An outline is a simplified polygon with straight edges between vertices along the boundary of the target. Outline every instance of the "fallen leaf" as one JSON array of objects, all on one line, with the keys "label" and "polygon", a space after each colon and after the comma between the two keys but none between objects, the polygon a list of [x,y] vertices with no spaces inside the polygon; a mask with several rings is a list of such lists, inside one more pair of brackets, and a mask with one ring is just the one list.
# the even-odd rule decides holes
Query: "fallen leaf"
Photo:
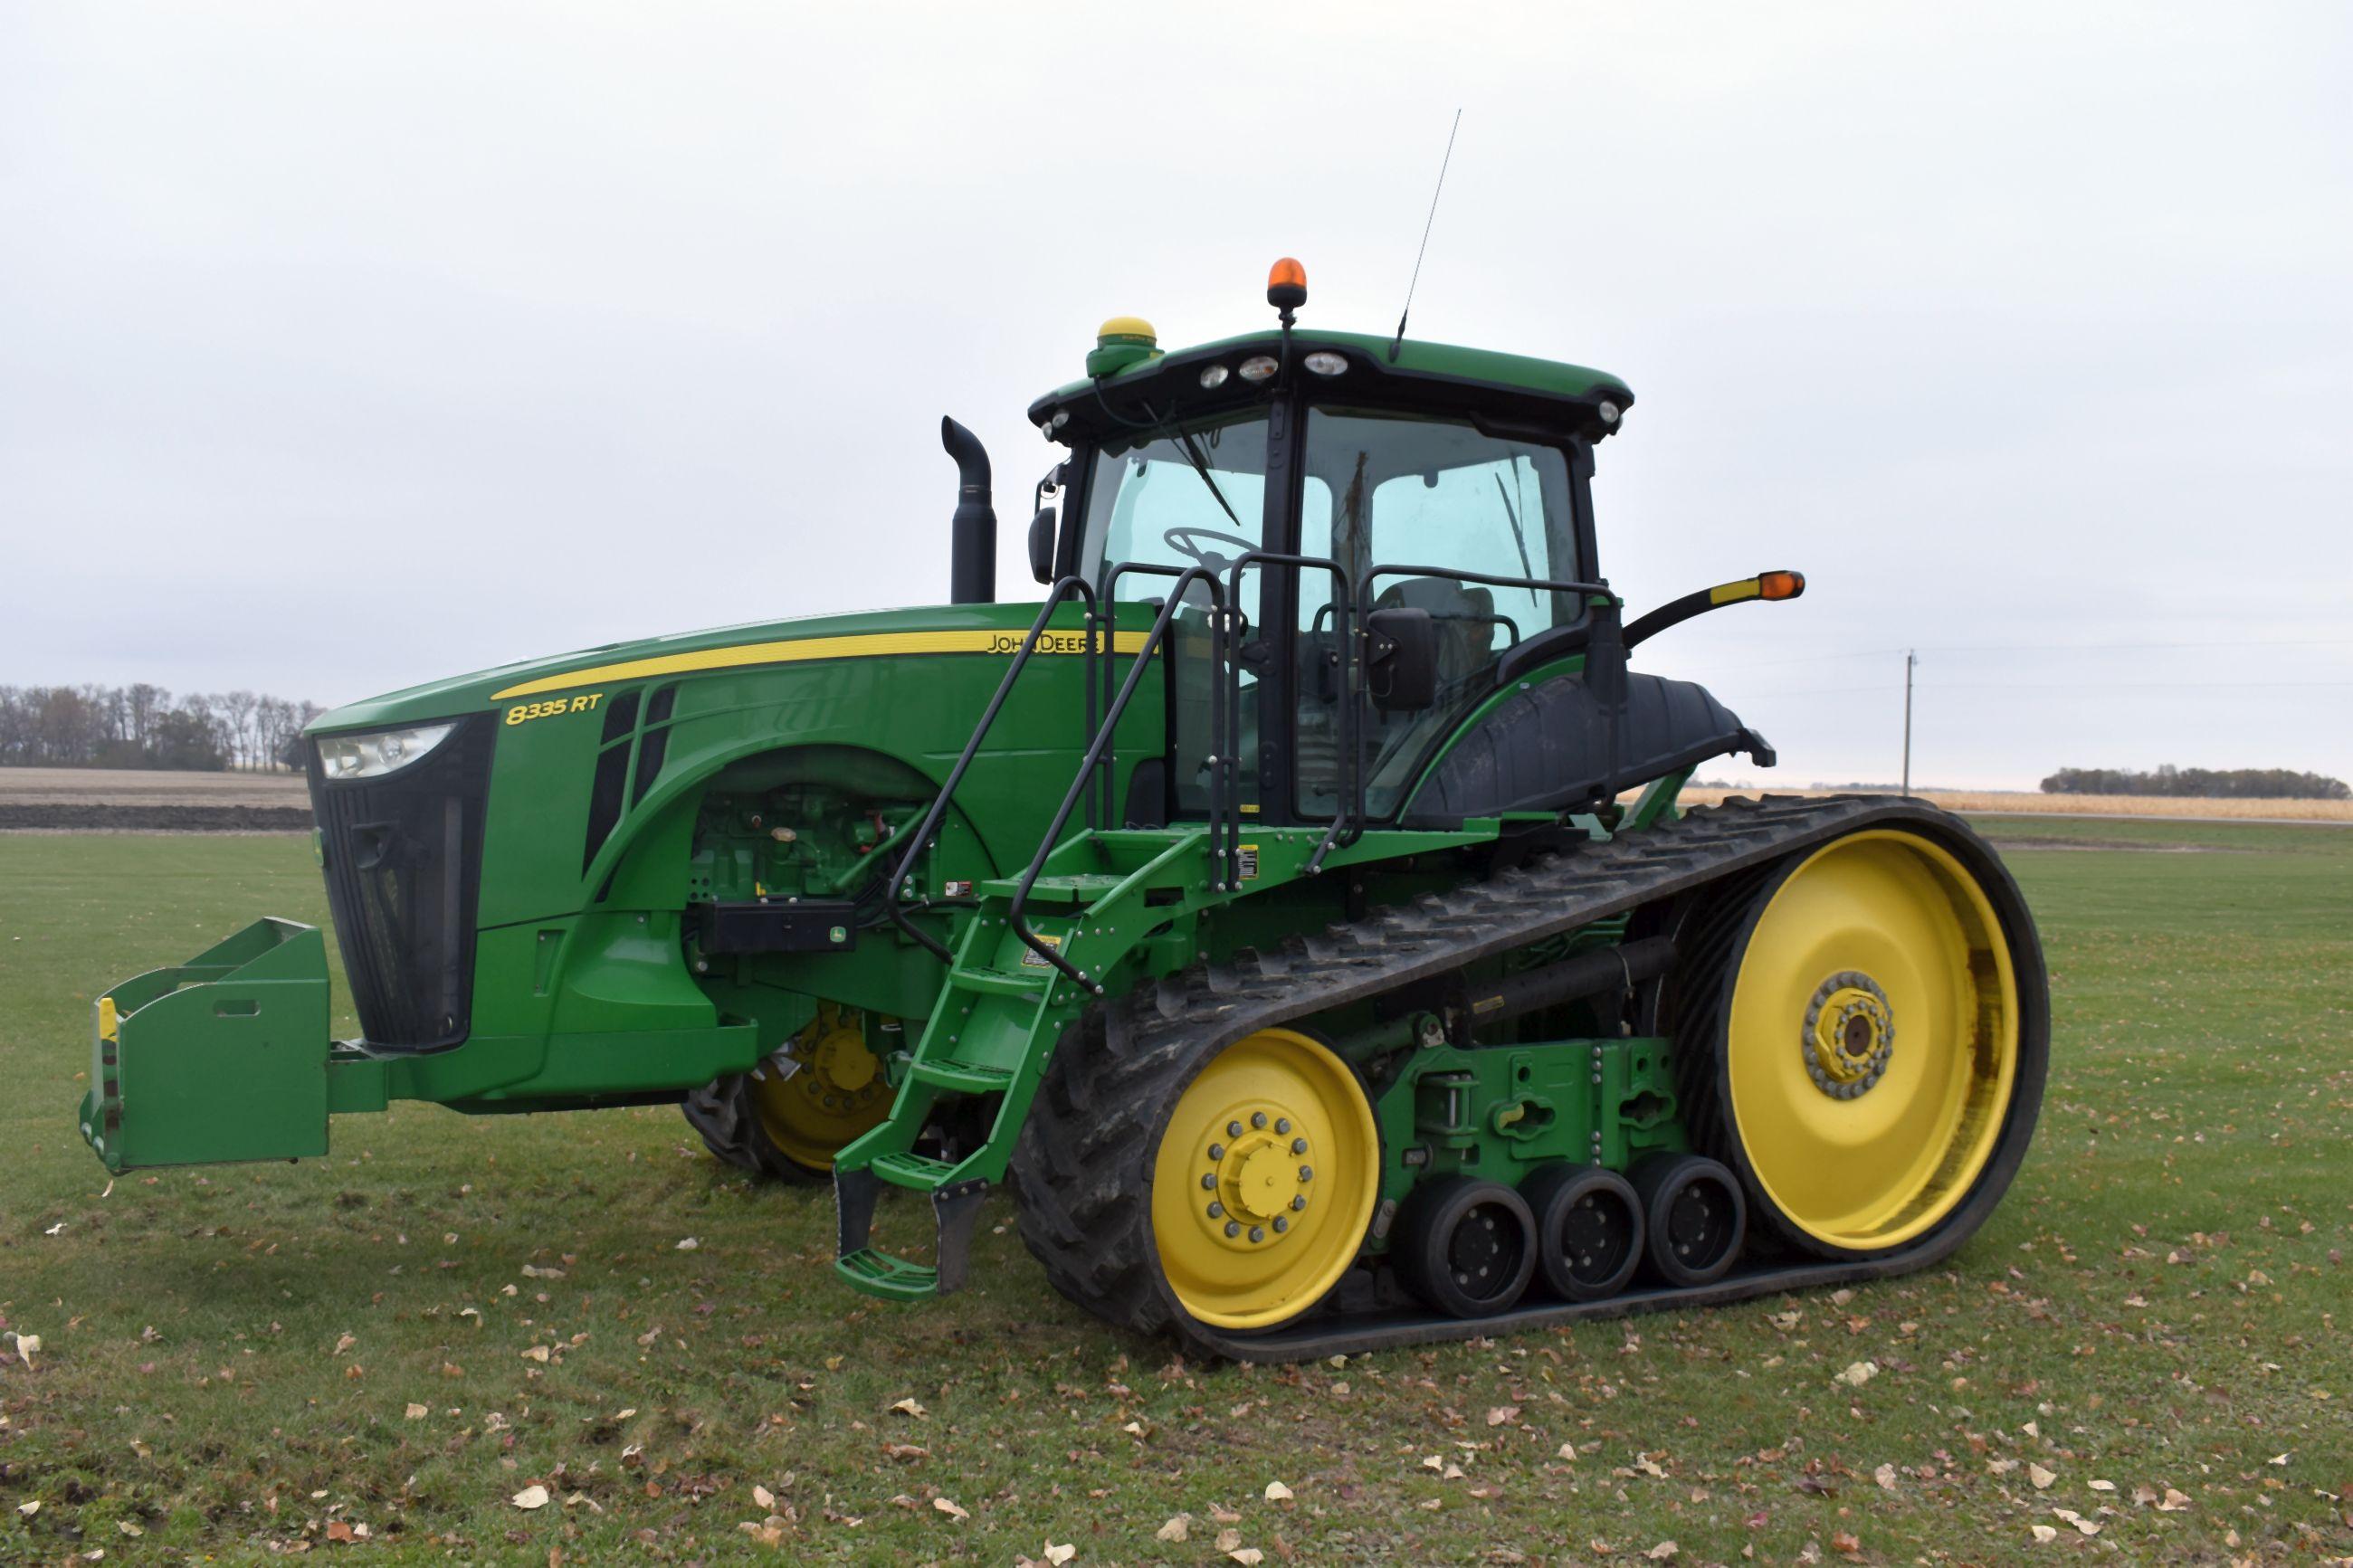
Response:
[{"label": "fallen leaf", "polygon": [[353,1347],[356,1342],[355,1336],[346,1332],[340,1335],[334,1346],[333,1354],[341,1355]]},{"label": "fallen leaf", "polygon": [[1263,1561],[1263,1552],[1256,1547],[1243,1547],[1227,1552],[1229,1559],[1249,1568],[1253,1568]]},{"label": "fallen leaf", "polygon": [[1514,1405],[1504,1405],[1489,1408],[1485,1415],[1486,1424],[1491,1426],[1497,1426],[1517,1419],[1521,1413],[1521,1407]]},{"label": "fallen leaf", "polygon": [[617,1412],[614,1417],[615,1422],[626,1421],[635,1416],[638,1413],[635,1407],[628,1407]]},{"label": "fallen leaf", "polygon": [[1670,1539],[1661,1541],[1644,1552],[1643,1555],[1649,1560],[1660,1562],[1672,1561],[1680,1555],[1680,1546],[1675,1541]]},{"label": "fallen leaf", "polygon": [[1155,1531],[1155,1540],[1166,1542],[1185,1542],[1189,1537],[1189,1515],[1180,1514],[1169,1519]]},{"label": "fallen leaf", "polygon": [[2269,1464],[2275,1467],[2285,1467],[2290,1461],[2290,1454],[2284,1452],[2267,1460]]},{"label": "fallen leaf", "polygon": [[519,1352],[522,1358],[543,1363],[549,1363],[551,1355],[550,1346],[543,1345],[534,1345]]},{"label": "fallen leaf", "polygon": [[2161,1500],[2156,1506],[2158,1511],[2181,1511],[2190,1507],[2190,1498],[2172,1487],[2168,1487]]},{"label": "fallen leaf", "polygon": [[21,1515],[28,1518],[37,1513],[42,1506],[39,1500],[31,1500],[18,1505],[17,1510]]},{"label": "fallen leaf", "polygon": [[62,1233],[67,1226],[65,1222],[61,1221],[46,1229],[43,1234],[49,1237],[55,1237]]},{"label": "fallen leaf", "polygon": [[1264,1499],[1269,1501],[1282,1501],[1292,1500],[1294,1495],[1291,1488],[1280,1481],[1270,1481],[1264,1489]]},{"label": "fallen leaf", "polygon": [[2037,1489],[2046,1489],[2053,1484],[2057,1479],[2056,1473],[2038,1463],[2031,1463],[2028,1468],[2029,1479]]},{"label": "fallen leaf", "polygon": [[1054,1568],[1070,1562],[1077,1555],[1077,1549],[1074,1544],[1055,1544],[1049,1541],[1044,1549],[1044,1557],[1046,1562]]},{"label": "fallen leaf", "polygon": [[16,1341],[16,1351],[20,1358],[28,1369],[33,1365],[33,1358],[40,1351],[42,1342],[40,1335],[18,1334]]},{"label": "fallen leaf", "polygon": [[1859,1555],[1861,1549],[1861,1542],[1858,1537],[1848,1531],[1834,1531],[1831,1537],[1832,1549],[1849,1557]]},{"label": "fallen leaf", "polygon": [[776,1502],[774,1495],[763,1485],[755,1484],[752,1489],[752,1497],[756,1505],[769,1512],[775,1511]]},{"label": "fallen leaf", "polygon": [[410,1402],[406,1405],[405,1418],[410,1420],[423,1419],[429,1414],[427,1405],[419,1403]]},{"label": "fallen leaf", "polygon": [[1874,1481],[1884,1489],[1892,1491],[1897,1489],[1897,1472],[1891,1463],[1883,1463],[1873,1471]]},{"label": "fallen leaf", "polygon": [[927,1413],[926,1408],[911,1396],[901,1399],[891,1405],[891,1410],[914,1417],[923,1417]]},{"label": "fallen leaf", "polygon": [[2056,1539],[2058,1534],[2056,1527],[2037,1523],[2030,1527],[2032,1537],[2037,1542],[2047,1543]]},{"label": "fallen leaf", "polygon": [[325,1532],[326,1537],[330,1542],[349,1542],[353,1540],[353,1532],[352,1528],[347,1522],[341,1521],[332,1521],[328,1523]]},{"label": "fallen leaf", "polygon": [[542,1508],[550,1500],[550,1493],[543,1485],[533,1484],[512,1496],[511,1501],[517,1508],[528,1510]]},{"label": "fallen leaf", "polygon": [[132,1521],[117,1521],[117,1528],[121,1534],[130,1537],[144,1536],[144,1528]]},{"label": "fallen leaf", "polygon": [[963,1521],[969,1517],[968,1511],[948,1498],[939,1497],[933,1500],[933,1506],[938,1511],[956,1521]]},{"label": "fallen leaf", "polygon": [[2118,1489],[2114,1481],[2094,1479],[2087,1483],[2091,1490],[2104,1492],[2114,1492]]},{"label": "fallen leaf", "polygon": [[1866,1360],[1852,1363],[1836,1375],[1836,1381],[1859,1388],[1879,1373],[1880,1369],[1876,1362]]},{"label": "fallen leaf", "polygon": [[676,1243],[674,1249],[683,1251],[691,1251],[699,1249],[700,1243],[697,1237],[690,1237],[681,1239]]}]

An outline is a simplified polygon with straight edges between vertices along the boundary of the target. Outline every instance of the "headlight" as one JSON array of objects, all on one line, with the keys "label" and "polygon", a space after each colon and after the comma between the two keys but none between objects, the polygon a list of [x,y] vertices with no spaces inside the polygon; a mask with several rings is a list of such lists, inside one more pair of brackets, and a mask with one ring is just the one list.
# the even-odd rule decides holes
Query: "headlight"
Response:
[{"label": "headlight", "polygon": [[317,742],[324,775],[330,780],[361,779],[387,774],[419,761],[442,742],[457,727],[453,721],[367,734],[322,736]]},{"label": "headlight", "polygon": [[1326,351],[1321,351],[1306,354],[1303,363],[1306,369],[1320,375],[1331,376],[1342,374],[1347,369],[1347,361],[1342,354]]},{"label": "headlight", "polygon": [[1239,366],[1239,373],[1244,380],[1254,383],[1262,382],[1274,375],[1279,368],[1279,362],[1271,356],[1259,355],[1245,359]]}]

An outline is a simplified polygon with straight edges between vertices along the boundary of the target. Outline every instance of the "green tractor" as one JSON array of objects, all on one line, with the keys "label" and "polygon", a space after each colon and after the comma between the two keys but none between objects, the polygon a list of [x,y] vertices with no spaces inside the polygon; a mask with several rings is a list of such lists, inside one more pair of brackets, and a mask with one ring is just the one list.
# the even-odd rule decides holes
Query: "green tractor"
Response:
[{"label": "green tractor", "polygon": [[[1601,574],[1590,478],[1633,399],[1615,377],[1564,363],[1298,326],[1305,277],[1287,259],[1269,282],[1275,328],[1167,353],[1140,320],[1106,322],[1083,376],[1028,410],[1058,458],[1038,484],[1027,545],[1044,602],[996,603],[988,460],[967,431],[943,422],[960,475],[948,605],[788,621],[605,647],[424,685],[330,712],[310,728],[310,784],[335,931],[364,1037],[333,1042],[321,932],[271,919],[100,997],[83,1134],[110,1169],[324,1154],[331,1116],[415,1099],[484,1114],[677,1101],[716,1154],[752,1172],[833,1184],[846,1287],[907,1302],[955,1290],[988,1195],[1008,1187],[1023,1238],[1058,1289],[1109,1321],[1229,1358],[1289,1359],[1885,1276],[1947,1258],[2000,1200],[2030,1142],[2048,1059],[2047,978],[2030,913],[1995,854],[1955,816],[1903,797],[1772,798],[1680,810],[1682,785],[1709,758],[1773,752],[1704,688],[1629,668],[1653,635],[1713,607],[1796,596],[1803,578],[1773,571],[1682,597],[1628,622]],[[875,1246],[877,1200],[894,1188],[927,1200],[917,1258]]]}]

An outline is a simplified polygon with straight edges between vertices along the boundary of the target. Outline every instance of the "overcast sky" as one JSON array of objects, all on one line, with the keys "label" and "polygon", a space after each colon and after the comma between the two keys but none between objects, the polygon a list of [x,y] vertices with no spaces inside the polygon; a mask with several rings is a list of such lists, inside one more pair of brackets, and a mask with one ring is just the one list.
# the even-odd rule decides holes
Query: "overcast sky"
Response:
[{"label": "overcast sky", "polygon": [[1598,364],[1626,378],[1641,402],[1599,458],[1602,568],[1634,607],[1765,566],[1808,573],[1802,602],[1725,611],[1649,644],[1641,667],[1704,679],[1780,747],[1788,781],[1892,780],[1899,764],[1903,648],[1919,648],[1915,780],[2028,785],[2055,765],[2290,765],[2353,777],[2353,16],[2346,5],[1187,5],[1168,24],[1115,5],[89,6],[0,0],[0,684],[151,680],[177,690],[247,687],[331,703],[519,657],[705,625],[944,599],[953,471],[934,435],[944,411],[978,430],[997,458],[1005,598],[1034,591],[1016,557],[1029,484],[1051,455],[1020,416],[1032,395],[1073,377],[1101,318],[1140,312],[1172,347],[1265,324],[1264,268],[1282,253],[1305,261],[1312,323],[1378,331],[1395,323],[1451,111],[1464,115],[1413,314],[1414,335]]}]

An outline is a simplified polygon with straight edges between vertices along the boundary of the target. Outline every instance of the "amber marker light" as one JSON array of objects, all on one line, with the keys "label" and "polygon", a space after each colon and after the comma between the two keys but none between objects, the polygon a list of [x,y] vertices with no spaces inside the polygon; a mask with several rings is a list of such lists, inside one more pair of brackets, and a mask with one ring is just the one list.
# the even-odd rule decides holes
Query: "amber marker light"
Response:
[{"label": "amber marker light", "polygon": [[1769,601],[1793,599],[1802,595],[1806,584],[1803,574],[1788,570],[1778,570],[1761,573],[1757,579],[1761,598]]},{"label": "amber marker light", "polygon": [[1296,258],[1283,258],[1277,260],[1270,270],[1266,297],[1269,304],[1283,310],[1293,310],[1303,305],[1307,298],[1307,283],[1303,267]]}]

